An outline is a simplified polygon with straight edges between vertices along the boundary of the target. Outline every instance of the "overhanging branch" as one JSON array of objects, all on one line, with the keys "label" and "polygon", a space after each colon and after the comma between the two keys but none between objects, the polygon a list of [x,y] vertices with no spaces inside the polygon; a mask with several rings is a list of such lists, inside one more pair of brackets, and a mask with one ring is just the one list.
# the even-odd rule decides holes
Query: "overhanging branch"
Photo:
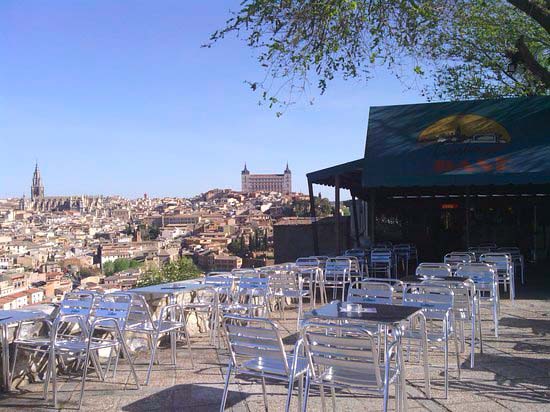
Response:
[{"label": "overhanging branch", "polygon": [[516,41],[516,51],[509,53],[509,57],[514,61],[523,65],[528,71],[545,84],[546,87],[550,89],[550,72],[543,66],[539,63],[529,49],[524,40],[523,35]]},{"label": "overhanging branch", "polygon": [[539,2],[535,0],[506,0],[511,4],[528,15],[529,16],[536,21],[550,34],[550,8],[547,3],[546,7]]}]

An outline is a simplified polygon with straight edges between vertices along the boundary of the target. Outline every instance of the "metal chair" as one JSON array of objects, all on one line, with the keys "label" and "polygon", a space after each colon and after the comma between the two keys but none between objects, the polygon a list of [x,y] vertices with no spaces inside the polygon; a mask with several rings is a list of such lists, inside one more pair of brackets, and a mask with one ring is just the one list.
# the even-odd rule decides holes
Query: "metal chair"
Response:
[{"label": "metal chair", "polygon": [[[449,341],[454,339],[458,374],[460,380],[460,364],[458,343],[456,330],[454,322],[454,292],[446,286],[416,284],[408,286],[405,290],[403,296],[403,305],[414,306],[421,308],[427,322],[426,325],[428,327],[427,336],[428,343],[443,343],[444,347],[444,366],[445,388],[445,398],[448,398],[448,363]],[[423,331],[414,328],[415,325],[411,324],[403,333],[403,337],[412,340],[419,340],[423,339]]]},{"label": "metal chair", "polygon": [[269,289],[269,279],[266,277],[258,277],[258,272],[255,277],[241,277],[233,297],[229,303],[225,304],[220,304],[221,313],[232,313],[245,314],[252,317],[257,316],[267,317],[269,314],[269,301],[268,297]]},{"label": "metal chair", "polygon": [[230,354],[230,358],[226,375],[220,410],[224,411],[230,382],[231,374],[249,376],[261,379],[265,409],[267,410],[267,397],[265,379],[272,379],[288,383],[288,391],[285,411],[289,411],[294,384],[298,380],[299,388],[299,399],[300,405],[303,391],[303,378],[307,371],[307,360],[299,354],[302,343],[301,339],[296,343],[293,353],[286,353],[277,323],[266,318],[255,318],[232,315],[225,315],[223,322],[224,329]]},{"label": "metal chair", "polygon": [[[141,388],[136,374],[122,331],[130,310],[131,300],[114,299],[108,295],[103,295],[98,299],[91,315],[89,325],[84,316],[78,314],[58,316],[52,325],[51,340],[49,348],[49,358],[46,382],[52,381],[52,388],[54,405],[57,409],[57,380],[56,361],[57,357],[75,356],[82,361],[83,371],[78,409],[80,409],[84,393],[88,367],[93,353],[106,349],[120,348],[129,364],[130,368],[130,373],[133,377],[137,389]],[[69,323],[76,325],[78,332],[71,335],[59,333],[64,326]]]},{"label": "metal chair", "polygon": [[338,289],[341,289],[341,299],[345,300],[345,289],[351,282],[351,260],[346,258],[329,258],[326,263],[323,279],[322,292],[326,298],[326,288],[331,286],[333,293],[333,299],[337,298]]},{"label": "metal chair", "polygon": [[390,278],[392,276],[393,264],[393,251],[388,248],[375,248],[371,250],[370,257],[370,266],[369,270],[372,275],[377,278],[381,274],[386,277]]},{"label": "metal chair", "polygon": [[453,273],[457,270],[458,265],[472,263],[473,259],[471,253],[461,252],[452,252],[444,255],[444,263],[449,264]]},{"label": "metal chair", "polygon": [[[177,333],[183,333],[185,337],[191,363],[194,369],[194,361],[190,341],[190,337],[183,308],[181,305],[175,303],[162,306],[157,319],[153,317],[151,310],[145,298],[141,295],[133,293],[126,293],[132,300],[132,305],[131,322],[129,321],[123,331],[146,335],[150,351],[150,358],[145,381],[145,385],[149,384],[151,374],[154,362],[157,358],[157,348],[161,337],[168,334],[170,335],[171,354],[171,361],[174,366],[177,364],[176,353],[176,343]],[[124,293],[118,293],[119,296],[124,295]]]},{"label": "metal chair", "polygon": [[480,256],[480,262],[485,263],[492,264],[495,268],[497,272],[499,283],[504,286],[504,291],[510,290],[510,299],[515,300],[515,284],[514,267],[512,261],[511,255],[507,253],[494,253],[485,253]]},{"label": "metal chair", "polygon": [[[323,272],[321,265],[321,261],[315,257],[301,257],[296,260],[294,270],[300,274],[302,278],[304,286],[304,289],[308,289],[311,297],[312,306],[315,307],[317,295],[317,289],[322,282]],[[323,294],[321,294],[321,304],[325,303]]]},{"label": "metal chair", "polygon": [[393,299],[394,289],[390,284],[381,282],[374,282],[369,279],[352,283],[348,290],[346,302],[359,303],[394,304]]},{"label": "metal chair", "polygon": [[363,277],[367,276],[368,278],[368,270],[366,254],[364,249],[354,248],[356,249],[351,249],[347,250],[344,252],[344,256],[349,257],[356,257],[359,265],[359,269],[358,272],[360,272]]},{"label": "metal chair", "polygon": [[219,315],[219,298],[218,289],[212,285],[207,284],[193,291],[193,297],[192,301],[186,303],[182,303],[182,306],[185,317],[186,325],[190,316],[194,315],[197,321],[197,325],[200,329],[202,324],[209,332],[209,336],[211,344],[218,347],[219,328],[218,327],[220,322]]},{"label": "metal chair", "polygon": [[[484,263],[472,263],[459,266],[456,273],[457,276],[468,277],[475,283],[477,298],[479,303],[489,303],[493,319],[495,337],[499,337],[498,336],[500,309],[500,305],[498,281],[498,276],[495,269],[492,265]],[[479,320],[481,323],[481,316]]]},{"label": "metal chair", "polygon": [[[51,343],[52,337],[53,324],[57,318],[64,318],[70,316],[78,316],[82,318],[84,323],[88,324],[91,312],[97,300],[100,295],[90,291],[79,291],[66,293],[53,320],[47,319],[39,322],[46,327],[46,334],[39,336],[35,336],[29,335],[27,327],[37,324],[37,322],[27,322],[20,325],[16,330],[13,342],[14,350],[12,370],[10,376],[14,376],[18,353],[20,351],[37,353],[41,353],[43,357],[47,357]],[[72,330],[75,322],[60,322],[56,331],[59,337],[64,337],[71,340]],[[98,377],[103,381],[104,375],[99,363],[99,359],[94,353],[92,358]],[[48,382],[44,381],[44,399],[46,399],[47,393]],[[59,360],[63,363],[63,358]]]},{"label": "metal chair", "polygon": [[269,273],[269,298],[273,298],[275,301],[275,305],[278,305],[283,319],[285,319],[285,305],[287,299],[294,299],[298,302],[297,325],[298,330],[302,318],[303,310],[303,297],[312,299],[309,290],[304,290],[302,277],[299,272],[297,273],[293,271],[281,271]]},{"label": "metal chair", "polygon": [[495,250],[495,252],[505,253],[510,254],[514,265],[514,270],[519,267],[521,279],[521,284],[524,285],[525,283],[524,270],[525,266],[524,257],[521,253],[520,249],[517,247],[500,247]]},{"label": "metal chair", "polygon": [[435,278],[444,278],[452,276],[452,270],[450,265],[445,263],[421,263],[417,268],[415,273],[417,277],[426,278],[424,279]]},{"label": "metal chair", "polygon": [[388,346],[384,364],[380,366],[378,348],[375,335],[359,326],[353,325],[342,326],[311,322],[306,324],[302,331],[305,352],[309,365],[309,373],[307,374],[303,410],[306,412],[310,385],[319,385],[323,412],[326,410],[325,393],[325,386],[331,389],[333,411],[336,410],[336,389],[347,389],[353,391],[361,390],[382,395],[383,399],[383,408],[386,412],[388,407],[390,385],[395,385],[396,394],[395,398],[397,411],[406,409],[406,399],[403,359],[398,349],[399,341],[394,341]]},{"label": "metal chair", "polygon": [[[406,276],[408,275],[409,263],[412,257],[412,246],[409,244],[397,244],[393,246],[393,250],[397,266],[401,261]],[[417,259],[416,256],[415,254],[415,259]]]},{"label": "metal chair", "polygon": [[454,295],[453,304],[453,313],[455,321],[460,324],[460,328],[456,328],[460,336],[461,352],[464,353],[465,349],[465,335],[464,326],[465,322],[470,322],[471,330],[470,353],[470,366],[473,370],[475,361],[475,347],[476,335],[478,335],[478,340],[480,347],[480,353],[483,353],[483,346],[479,300],[478,300],[474,282],[470,278],[465,281],[457,280],[445,280],[438,278],[426,280],[421,284],[426,285],[430,284],[438,286],[444,284],[452,290]]}]

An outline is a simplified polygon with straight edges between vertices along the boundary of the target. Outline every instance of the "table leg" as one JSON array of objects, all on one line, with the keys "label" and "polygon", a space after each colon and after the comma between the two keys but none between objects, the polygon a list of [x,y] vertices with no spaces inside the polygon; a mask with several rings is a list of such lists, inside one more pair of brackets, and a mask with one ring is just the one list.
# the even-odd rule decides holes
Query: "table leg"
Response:
[{"label": "table leg", "polygon": [[476,315],[477,307],[476,303],[478,298],[474,295],[472,300],[471,317],[471,362],[470,366],[472,370],[474,368],[475,356],[475,351],[476,329]]},{"label": "table leg", "polygon": [[9,366],[10,362],[9,357],[9,346],[8,325],[3,323],[2,328],[2,341],[1,339],[2,347],[2,361],[3,383],[3,388],[5,392],[9,392],[11,388],[10,381],[9,370],[10,370]]}]

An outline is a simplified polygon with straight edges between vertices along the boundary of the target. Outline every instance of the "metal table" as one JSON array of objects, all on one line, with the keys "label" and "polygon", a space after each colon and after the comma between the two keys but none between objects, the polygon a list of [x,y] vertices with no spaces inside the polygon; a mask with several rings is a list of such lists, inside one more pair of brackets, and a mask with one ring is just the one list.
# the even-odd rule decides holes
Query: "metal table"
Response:
[{"label": "metal table", "polygon": [[22,309],[20,310],[0,310],[0,323],[2,330],[1,342],[2,348],[2,373],[3,371],[2,382],[3,390],[7,392],[11,390],[10,362],[9,343],[9,325],[19,324],[22,322],[35,320],[44,320],[49,318],[49,314],[44,311],[33,309]]},{"label": "metal table", "polygon": [[205,286],[204,283],[196,280],[192,281],[185,281],[168,283],[132,289],[130,292],[146,296],[163,297],[167,297],[171,303],[176,303],[177,296],[183,294],[192,292]]},{"label": "metal table", "polygon": [[[392,305],[368,303],[360,303],[365,311],[359,312],[349,312],[341,310],[343,304],[338,301],[334,301],[310,312],[308,317],[322,319],[337,321],[361,321],[381,325],[384,329],[384,354],[387,350],[387,339],[389,330],[391,329],[392,336],[399,342],[397,351],[400,358],[403,359],[401,340],[400,327],[403,323],[418,315],[423,317],[421,308],[412,306],[402,305]],[[429,369],[425,369],[425,384],[428,397],[430,396]],[[402,384],[402,389],[405,395],[404,398],[405,406],[407,402],[405,387],[405,372],[403,367]],[[426,350],[424,355],[427,356]]]}]

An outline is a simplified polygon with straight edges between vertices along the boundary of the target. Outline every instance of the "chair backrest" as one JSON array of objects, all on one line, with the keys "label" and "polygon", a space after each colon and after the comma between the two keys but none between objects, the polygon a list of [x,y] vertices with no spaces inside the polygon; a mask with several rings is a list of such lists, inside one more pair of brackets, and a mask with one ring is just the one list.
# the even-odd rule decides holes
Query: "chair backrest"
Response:
[{"label": "chair backrest", "polygon": [[[372,333],[358,326],[347,325],[343,326],[310,322],[305,324],[301,332],[306,356],[308,361],[311,375],[314,380],[321,380],[323,375],[330,370],[335,371],[331,376],[332,384],[346,386],[370,386],[383,388],[383,377],[380,370],[379,357],[376,340]],[[362,377],[359,381],[353,377]]]},{"label": "chair backrest", "polygon": [[411,254],[411,245],[409,244],[397,244],[393,246],[393,251],[396,256],[400,257],[409,258]]},{"label": "chair backrest", "polygon": [[421,263],[416,270],[416,276],[424,278],[430,278],[439,277],[437,278],[452,277],[452,269],[450,265],[446,263]]},{"label": "chair backrest", "polygon": [[471,263],[473,259],[472,260],[472,255],[470,253],[456,252],[452,252],[447,254],[444,256],[444,263],[446,263],[450,265],[452,269],[456,269],[456,268],[458,264],[462,264]]},{"label": "chair backrest", "polygon": [[72,292],[66,293],[61,302],[58,314],[62,316],[65,315],[78,315],[83,317],[87,320],[91,314],[94,304],[100,295],[90,291],[76,291]]},{"label": "chair backrest", "polygon": [[112,293],[103,295],[97,300],[97,304],[92,313],[92,316],[95,321],[105,318],[113,319],[117,323],[120,330],[124,330],[129,316],[133,298],[129,293]]},{"label": "chair backrest", "polygon": [[365,258],[365,251],[364,249],[360,249],[356,248],[354,249],[349,249],[344,252],[344,255],[347,256],[353,256],[364,260]]},{"label": "chair backrest", "polygon": [[347,259],[337,258],[329,258],[326,262],[324,273],[324,279],[329,282],[331,281],[338,280],[340,281],[349,278],[351,271],[351,260],[346,258]]},{"label": "chair backrest", "polygon": [[496,252],[509,254],[512,258],[513,260],[517,261],[521,260],[522,255],[520,249],[517,247],[500,247],[495,250],[495,252]]},{"label": "chair backrest", "polygon": [[422,286],[445,286],[453,291],[453,308],[455,312],[459,312],[463,315],[465,315],[470,319],[471,313],[472,303],[475,293],[475,289],[474,282],[471,280],[464,281],[450,280],[444,280],[435,278],[433,279],[428,279],[422,282]]},{"label": "chair backrest", "polygon": [[321,255],[319,256],[310,256],[319,260],[320,267],[323,269],[325,268],[326,263],[329,258],[328,256]]},{"label": "chair backrest", "polygon": [[472,263],[468,264],[459,265],[456,272],[456,276],[467,277],[471,279],[475,284],[477,289],[482,290],[492,290],[497,278],[496,269],[492,264],[484,263]]},{"label": "chair backrest", "polygon": [[403,291],[405,286],[404,282],[398,279],[392,278],[386,278],[371,277],[363,279],[363,282],[368,281],[366,282],[371,282],[384,283],[389,284],[394,289],[394,293],[397,292],[401,292]]},{"label": "chair backrest", "polygon": [[268,274],[269,288],[272,293],[276,293],[281,291],[290,290],[299,290],[299,278],[300,274],[293,271],[275,271]]},{"label": "chair backrest", "polygon": [[348,290],[346,301],[354,303],[366,303],[389,304],[393,304],[393,299],[394,289],[390,284],[383,282],[376,282],[369,280],[363,280],[352,283]]},{"label": "chair backrest", "polygon": [[276,323],[268,319],[262,318],[254,318],[235,315],[224,315],[223,323],[232,362],[238,371],[245,363],[256,362],[260,362],[258,366],[260,369],[264,361],[265,371],[269,375],[269,361],[274,361],[283,364],[288,375],[290,368],[284,347],[278,327]]},{"label": "chair backrest", "polygon": [[351,255],[347,256],[339,256],[332,259],[340,260],[338,259],[344,260],[348,260],[350,263],[350,272],[353,274],[358,274],[361,272],[361,268],[359,258],[355,256]]},{"label": "chair backrest", "polygon": [[508,275],[511,271],[512,261],[511,255],[507,253],[483,253],[479,259],[481,263],[489,263],[494,265],[498,272],[503,272],[505,271]]},{"label": "chair backrest", "polygon": [[204,284],[222,290],[226,291],[230,291],[234,288],[235,282],[235,276],[230,273],[224,274],[215,274],[209,273],[204,279]]},{"label": "chair backrest", "polygon": [[370,259],[371,265],[379,265],[377,264],[391,265],[393,252],[391,249],[385,248],[376,248],[372,249],[370,254],[371,258]]},{"label": "chair backrest", "polygon": [[244,277],[240,279],[237,290],[238,295],[262,295],[267,294],[268,290],[269,279],[266,277]]},{"label": "chair backrest", "polygon": [[316,267],[314,268],[320,267],[320,261],[318,258],[314,257],[301,257],[297,259],[295,263],[297,267]]},{"label": "chair backrest", "polygon": [[448,287],[444,285],[435,285],[431,284],[424,284],[408,285],[403,293],[403,305],[413,306],[421,308],[427,320],[442,320],[447,317],[454,306],[454,292]]}]

